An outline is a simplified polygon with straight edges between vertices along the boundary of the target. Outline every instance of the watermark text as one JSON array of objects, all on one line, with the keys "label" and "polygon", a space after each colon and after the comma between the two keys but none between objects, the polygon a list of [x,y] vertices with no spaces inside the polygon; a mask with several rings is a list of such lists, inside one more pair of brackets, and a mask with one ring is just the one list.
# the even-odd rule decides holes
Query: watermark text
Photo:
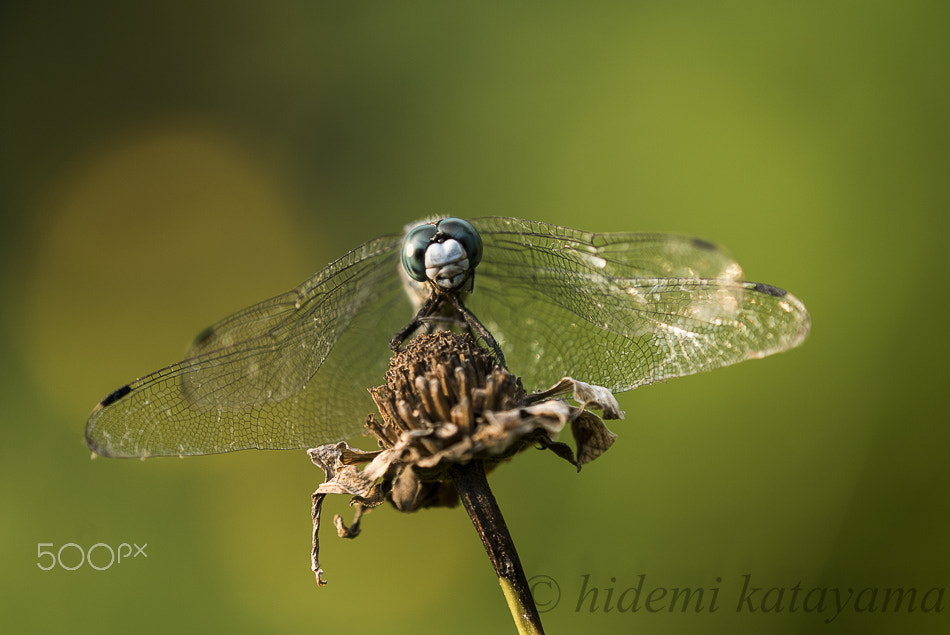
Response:
[{"label": "watermark text", "polygon": [[560,582],[549,576],[541,575],[533,577],[529,582],[539,610],[545,612],[555,609],[565,600],[564,606],[578,613],[627,614],[719,614],[726,613],[780,615],[789,614],[811,614],[829,625],[845,613],[862,614],[942,614],[946,606],[946,586],[918,586],[911,584],[873,586],[869,585],[834,586],[810,585],[798,580],[788,584],[772,584],[747,574],[716,577],[705,584],[669,585],[654,583],[646,573],[625,578],[612,577],[600,579],[586,573]]},{"label": "watermark text", "polygon": [[86,566],[98,571],[103,571],[138,557],[147,558],[146,548],[148,543],[140,545],[133,543],[121,543],[114,548],[109,544],[101,542],[86,548],[76,543],[69,542],[58,546],[54,543],[37,543],[37,567],[44,571],[49,571],[58,567],[67,571],[74,571]]}]

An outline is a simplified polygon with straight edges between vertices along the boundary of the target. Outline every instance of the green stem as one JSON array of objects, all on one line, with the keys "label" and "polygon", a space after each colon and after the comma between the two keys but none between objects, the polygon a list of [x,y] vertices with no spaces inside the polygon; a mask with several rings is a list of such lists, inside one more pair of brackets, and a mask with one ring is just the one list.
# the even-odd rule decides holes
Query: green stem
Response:
[{"label": "green stem", "polygon": [[475,460],[465,464],[460,464],[452,467],[450,473],[460,497],[482,541],[498,577],[519,633],[523,635],[543,635],[543,628],[522,566],[509,531],[496,501],[490,489],[482,461]]}]

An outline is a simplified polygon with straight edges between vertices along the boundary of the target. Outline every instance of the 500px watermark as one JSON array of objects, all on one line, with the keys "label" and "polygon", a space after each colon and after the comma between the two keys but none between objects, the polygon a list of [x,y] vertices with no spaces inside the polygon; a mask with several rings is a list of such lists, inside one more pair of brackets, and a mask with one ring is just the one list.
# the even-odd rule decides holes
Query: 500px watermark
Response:
[{"label": "500px watermark", "polygon": [[55,543],[37,543],[37,567],[44,571],[49,571],[57,567],[70,571],[74,571],[86,565],[97,571],[103,571],[137,557],[148,557],[146,551],[147,543],[140,545],[133,543],[121,543],[115,548],[106,543],[97,543],[86,549],[76,543],[69,542],[62,545],[57,549]]},{"label": "500px watermark", "polygon": [[763,583],[748,573],[730,578],[716,577],[713,585],[668,585],[651,583],[645,574],[634,575],[625,580],[612,577],[605,580],[594,579],[588,574],[572,577],[563,591],[560,584],[551,576],[539,575],[528,580],[539,612],[551,611],[565,600],[564,607],[579,613],[702,613],[715,614],[721,612],[779,615],[789,613],[814,614],[828,625],[842,614],[910,613],[941,614],[946,607],[945,586],[917,586],[912,584],[831,586],[805,584],[801,581],[779,585]]}]

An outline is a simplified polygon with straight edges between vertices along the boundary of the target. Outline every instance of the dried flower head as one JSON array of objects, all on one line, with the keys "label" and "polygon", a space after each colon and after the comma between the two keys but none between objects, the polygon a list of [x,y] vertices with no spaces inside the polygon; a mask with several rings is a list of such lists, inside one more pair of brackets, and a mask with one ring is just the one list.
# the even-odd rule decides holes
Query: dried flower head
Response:
[{"label": "dried flower head", "polygon": [[[319,584],[324,584],[318,560],[318,527],[323,499],[328,493],[349,494],[357,511],[351,527],[345,526],[339,516],[334,519],[340,536],[352,538],[359,534],[359,520],[365,510],[377,506],[387,498],[402,512],[433,506],[454,506],[459,501],[449,472],[453,466],[481,460],[488,469],[533,445],[549,449],[578,468],[596,458],[611,446],[616,437],[589,408],[602,409],[604,418],[622,418],[623,414],[610,391],[566,377],[545,392],[526,394],[519,379],[502,366],[470,336],[444,331],[416,337],[392,358],[385,385],[369,390],[380,411],[382,422],[372,415],[367,418],[367,430],[377,438],[381,450],[369,453],[342,442],[308,450],[311,460],[325,471],[327,479],[313,494],[314,542],[312,565]],[[556,438],[567,423],[571,425],[577,453]],[[571,394],[578,406],[556,397]],[[361,471],[355,466],[368,463]]]}]

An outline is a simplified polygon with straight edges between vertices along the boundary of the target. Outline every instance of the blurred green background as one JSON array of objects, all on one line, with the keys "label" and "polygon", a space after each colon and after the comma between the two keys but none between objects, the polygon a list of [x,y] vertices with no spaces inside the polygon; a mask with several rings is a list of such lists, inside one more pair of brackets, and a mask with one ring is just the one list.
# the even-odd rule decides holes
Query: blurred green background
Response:
[{"label": "blurred green background", "polygon": [[[109,390],[178,359],[195,333],[228,313],[292,287],[357,244],[429,214],[520,216],[598,231],[673,231],[703,236],[729,247],[752,279],[785,287],[806,301],[814,322],[805,346],[786,354],[621,395],[627,419],[611,426],[621,436],[614,449],[578,474],[550,453],[529,451],[491,477],[529,575],[557,582],[538,586],[547,632],[734,633],[944,633],[950,628],[950,596],[934,612],[920,610],[923,593],[950,584],[947,381],[948,88],[948,4],[911,0],[903,2],[448,3],[6,2],[0,12],[0,425],[0,563],[0,622],[6,632],[334,632],[513,632],[508,610],[475,532],[461,509],[402,515],[387,506],[370,513],[356,542],[324,534],[323,560],[330,586],[317,589],[309,570],[310,494],[323,477],[302,452],[248,452],[183,460],[91,461],[81,435],[88,412]],[[644,574],[644,596],[651,588],[720,588],[717,611],[604,611],[605,594],[635,586]],[[820,587],[918,589],[916,611],[836,611],[830,596],[824,612],[801,610],[804,593]],[[39,545],[147,543],[147,555],[106,569],[39,570]],[[781,611],[735,611],[747,573],[753,587],[787,589]],[[593,613],[590,595],[577,606],[584,581],[601,592]],[[349,516],[345,498],[325,510]],[[803,590],[796,612],[789,605],[795,584]]]}]

